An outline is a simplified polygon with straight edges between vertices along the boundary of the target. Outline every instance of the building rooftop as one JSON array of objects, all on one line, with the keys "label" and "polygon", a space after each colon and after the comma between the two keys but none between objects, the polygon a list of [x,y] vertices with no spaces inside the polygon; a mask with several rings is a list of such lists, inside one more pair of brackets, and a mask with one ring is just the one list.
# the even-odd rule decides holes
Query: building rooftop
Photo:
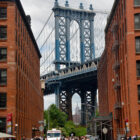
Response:
[{"label": "building rooftop", "polygon": [[113,6],[109,17],[107,21],[107,26],[106,24],[105,32],[107,32],[113,18],[115,11],[120,0],[115,0]]}]

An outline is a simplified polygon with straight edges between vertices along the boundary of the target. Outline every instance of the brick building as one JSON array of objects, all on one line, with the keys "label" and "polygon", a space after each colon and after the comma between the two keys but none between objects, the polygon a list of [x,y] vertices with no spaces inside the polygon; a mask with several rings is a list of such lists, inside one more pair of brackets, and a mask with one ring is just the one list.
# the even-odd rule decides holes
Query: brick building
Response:
[{"label": "brick building", "polygon": [[139,135],[140,137],[140,0],[115,0],[111,13],[108,19],[107,25],[105,31],[105,41],[106,39],[105,49],[100,62],[98,72],[99,97],[99,102],[100,116],[104,116],[112,114],[113,134],[115,140],[120,136],[127,135],[127,136],[132,135],[130,136]]},{"label": "brick building", "polygon": [[30,27],[30,16],[26,16],[21,4],[20,0],[0,0],[0,132],[5,132],[10,133],[17,136],[17,139],[20,140],[24,134],[27,138],[31,138],[33,134],[38,130],[39,125],[38,121],[43,120],[43,93],[41,92],[40,81],[40,58],[41,56],[37,45]]}]

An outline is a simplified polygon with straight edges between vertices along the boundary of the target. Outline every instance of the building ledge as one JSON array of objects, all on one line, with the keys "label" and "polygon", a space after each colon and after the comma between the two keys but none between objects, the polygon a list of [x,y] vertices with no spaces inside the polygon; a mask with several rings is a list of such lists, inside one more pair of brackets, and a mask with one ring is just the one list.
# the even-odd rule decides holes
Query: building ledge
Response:
[{"label": "building ledge", "polygon": [[136,55],[140,55],[140,52],[136,52]]},{"label": "building ledge", "polygon": [[0,38],[0,41],[7,41],[7,38]]},{"label": "building ledge", "polygon": [[0,63],[7,63],[7,60],[0,60]]},{"label": "building ledge", "polygon": [[140,8],[140,5],[134,5],[134,8]]},{"label": "building ledge", "polygon": [[135,29],[134,28],[135,32],[139,32],[140,30],[140,29]]},{"label": "building ledge", "polygon": [[7,18],[0,18],[0,21],[5,20],[7,20]]},{"label": "building ledge", "polygon": [[0,108],[0,110],[7,110],[7,108]]}]

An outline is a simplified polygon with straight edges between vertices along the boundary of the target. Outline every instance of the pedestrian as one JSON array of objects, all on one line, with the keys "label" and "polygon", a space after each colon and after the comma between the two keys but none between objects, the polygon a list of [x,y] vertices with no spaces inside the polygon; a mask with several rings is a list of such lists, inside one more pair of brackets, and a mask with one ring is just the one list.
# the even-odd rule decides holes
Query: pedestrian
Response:
[{"label": "pedestrian", "polygon": [[128,140],[132,140],[131,136],[129,136]]},{"label": "pedestrian", "polygon": [[136,134],[133,138],[134,140],[138,140],[138,136]]},{"label": "pedestrian", "polygon": [[24,134],[21,139],[22,140],[26,140],[26,138]]}]

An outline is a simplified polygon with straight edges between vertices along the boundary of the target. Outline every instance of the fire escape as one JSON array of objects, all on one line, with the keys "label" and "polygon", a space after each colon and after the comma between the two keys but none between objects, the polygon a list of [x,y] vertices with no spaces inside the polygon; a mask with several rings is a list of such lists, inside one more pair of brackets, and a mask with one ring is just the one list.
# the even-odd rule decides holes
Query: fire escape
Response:
[{"label": "fire escape", "polygon": [[114,53],[114,59],[115,57],[114,65],[112,67],[113,71],[114,69],[115,75],[115,80],[114,87],[115,93],[116,103],[114,105],[114,120],[118,121],[117,122],[118,134],[122,133],[121,132],[121,119],[122,109],[121,98],[121,94],[120,87],[121,89],[120,76],[120,69],[119,54],[119,42],[118,27],[119,27],[117,22],[116,21],[113,25],[112,30],[114,41],[112,48],[112,52]]}]

